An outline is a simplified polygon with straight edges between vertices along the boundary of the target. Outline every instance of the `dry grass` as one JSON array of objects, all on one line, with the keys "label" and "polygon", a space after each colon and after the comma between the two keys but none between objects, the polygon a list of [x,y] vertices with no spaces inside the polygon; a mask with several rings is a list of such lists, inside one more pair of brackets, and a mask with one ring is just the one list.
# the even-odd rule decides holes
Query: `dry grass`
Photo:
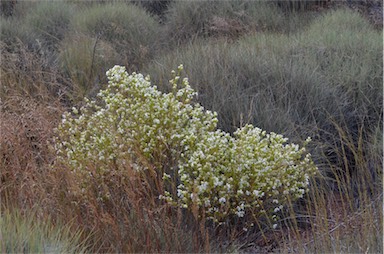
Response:
[{"label": "dry grass", "polygon": [[[51,217],[67,223],[74,222],[82,229],[91,251],[132,253],[133,252],[199,252],[203,247],[199,230],[194,225],[194,219],[178,211],[159,201],[152,188],[153,180],[151,176],[144,176],[135,172],[131,168],[126,168],[121,175],[111,175],[99,185],[96,181],[87,193],[83,193],[74,174],[63,165],[54,164],[55,154],[49,144],[64,108],[58,104],[46,103],[22,96],[8,96],[1,106],[1,137],[0,141],[1,149],[1,162],[0,169],[1,175],[0,200],[3,208],[12,207],[27,211],[37,206],[40,219]],[[98,199],[100,192],[108,193],[108,199]]]},{"label": "dry grass", "polygon": [[0,50],[1,56],[0,67],[1,75],[0,79],[1,83],[0,90],[0,97],[4,103],[6,99],[14,94],[21,96],[28,96],[35,99],[36,101],[48,103],[57,98],[63,99],[68,96],[72,86],[68,80],[64,78],[62,74],[43,56],[30,51],[24,43],[19,40],[11,46],[6,44],[7,43],[0,42]]},{"label": "dry grass", "polygon": [[57,124],[60,118],[60,114],[63,109],[59,106],[52,104],[44,104],[23,96],[14,95],[7,98],[1,105],[1,134],[0,138],[1,150],[1,178],[2,184],[0,188],[1,192],[1,198],[10,202],[9,198],[16,202],[20,208],[27,207],[39,201],[44,200],[49,198],[44,185],[50,184],[50,175],[48,166],[53,162],[54,156],[48,147],[48,142],[53,134],[53,129]]}]

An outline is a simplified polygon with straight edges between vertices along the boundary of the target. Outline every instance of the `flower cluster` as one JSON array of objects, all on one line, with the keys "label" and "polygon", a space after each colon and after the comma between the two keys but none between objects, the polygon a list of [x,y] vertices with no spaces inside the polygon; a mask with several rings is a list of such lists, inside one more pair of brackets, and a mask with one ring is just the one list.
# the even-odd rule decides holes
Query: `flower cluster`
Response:
[{"label": "flower cluster", "polygon": [[[302,197],[308,188],[310,175],[316,172],[317,168],[311,160],[310,154],[305,152],[305,148],[294,144],[286,144],[287,139],[280,135],[273,133],[268,134],[264,131],[251,125],[246,125],[235,132],[233,137],[219,130],[205,133],[199,137],[199,140],[192,149],[185,151],[183,155],[186,159],[180,162],[179,169],[180,183],[177,188],[177,203],[182,207],[192,207],[195,203],[200,207],[204,207],[205,216],[216,221],[223,221],[228,215],[236,215],[243,218],[248,211],[253,217],[267,212],[273,219],[290,197],[291,201]],[[167,200],[174,200],[169,196]]]},{"label": "flower cluster", "polygon": [[187,79],[180,79],[181,65],[170,81],[173,88],[172,93],[163,93],[150,83],[149,79],[135,73],[129,76],[123,67],[116,66],[107,72],[109,83],[107,88],[99,93],[97,102],[86,100],[85,106],[64,115],[62,123],[58,128],[58,135],[55,145],[60,160],[67,162],[76,173],[80,175],[85,184],[92,175],[89,171],[90,166],[97,169],[93,174],[103,176],[114,170],[123,171],[128,166],[138,171],[146,171],[149,164],[164,181],[169,181],[168,188],[160,196],[170,203],[188,209],[198,207],[204,217],[218,221],[223,221],[229,216],[243,217],[248,214],[255,216],[265,213],[274,214],[279,212],[288,198],[292,200],[302,197],[308,187],[310,175],[315,173],[317,169],[313,163],[309,153],[295,144],[287,144],[287,139],[280,135],[263,131],[250,125],[240,128],[232,135],[217,129],[217,113],[206,110],[192,100],[197,94],[190,86]]}]

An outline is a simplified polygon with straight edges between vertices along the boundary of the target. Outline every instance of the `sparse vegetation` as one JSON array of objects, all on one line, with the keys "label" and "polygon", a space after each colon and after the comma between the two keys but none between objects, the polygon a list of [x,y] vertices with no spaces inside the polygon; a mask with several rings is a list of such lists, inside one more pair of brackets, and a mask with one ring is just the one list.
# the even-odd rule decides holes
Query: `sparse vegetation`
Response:
[{"label": "sparse vegetation", "polygon": [[[121,252],[125,253],[192,252],[241,252],[317,253],[340,252],[383,253],[382,169],[383,165],[383,95],[382,28],[370,16],[381,1],[317,1],[271,2],[225,1],[183,2],[175,1],[138,3],[134,1],[118,1],[82,2],[68,0],[47,2],[23,1],[1,2],[0,122],[0,252]],[[106,72],[115,65],[124,65],[129,74],[119,73],[126,78],[132,74],[130,84],[153,92],[151,97],[131,88],[121,93],[127,82],[108,72],[113,80],[108,86]],[[275,195],[277,180],[283,182],[282,187],[302,182],[297,190],[306,192],[302,197],[294,190],[288,194],[282,189]],[[182,63],[187,81],[168,72]],[[261,201],[270,217],[261,215],[255,201]],[[131,71],[151,75],[151,85],[141,76]],[[308,178],[309,174],[316,166],[319,173]],[[224,189],[232,176],[230,187],[237,193]],[[261,191],[270,198],[255,198]],[[304,164],[306,152],[312,155]],[[313,140],[306,144],[307,136]]]}]

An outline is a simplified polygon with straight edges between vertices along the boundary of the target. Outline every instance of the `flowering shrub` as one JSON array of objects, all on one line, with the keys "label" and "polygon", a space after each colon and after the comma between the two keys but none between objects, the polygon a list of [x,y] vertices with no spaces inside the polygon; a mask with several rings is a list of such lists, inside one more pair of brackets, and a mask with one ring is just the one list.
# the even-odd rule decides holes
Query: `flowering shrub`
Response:
[{"label": "flowering shrub", "polygon": [[[140,74],[128,75],[124,67],[116,66],[107,72],[109,83],[107,89],[100,92],[98,102],[86,100],[86,104],[79,111],[75,108],[69,113],[64,114],[62,123],[58,128],[58,136],[55,143],[59,159],[69,164],[75,173],[79,175],[85,187],[91,178],[101,179],[111,172],[124,171],[128,166],[141,173],[154,168],[157,174],[167,183],[167,189],[159,193],[161,198],[174,205],[189,209],[196,207],[202,216],[220,222],[231,216],[243,217],[247,214],[257,216],[263,213],[273,217],[281,209],[288,198],[292,200],[302,197],[308,187],[310,175],[316,172],[316,168],[305,148],[294,144],[286,144],[287,139],[280,135],[263,131],[250,125],[238,129],[233,136],[217,129],[217,114],[204,109],[201,105],[192,102],[197,93],[191,88],[186,78],[182,79],[173,71],[174,77],[170,82],[174,88],[172,93],[162,93]],[[91,174],[90,167],[97,168]]]}]

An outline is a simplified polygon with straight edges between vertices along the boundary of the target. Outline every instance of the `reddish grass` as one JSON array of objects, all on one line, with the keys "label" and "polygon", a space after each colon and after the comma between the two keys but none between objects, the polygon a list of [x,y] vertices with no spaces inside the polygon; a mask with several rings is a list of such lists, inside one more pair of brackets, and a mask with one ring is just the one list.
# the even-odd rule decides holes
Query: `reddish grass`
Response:
[{"label": "reddish grass", "polygon": [[[0,166],[1,185],[0,186],[1,204],[3,208],[14,207],[24,210],[38,207],[41,217],[50,217],[65,222],[71,222],[83,229],[88,239],[88,243],[91,247],[90,251],[115,252],[184,252],[197,252],[202,248],[200,239],[199,230],[187,227],[193,223],[185,221],[187,217],[180,212],[159,201],[152,191],[152,186],[148,179],[128,168],[109,177],[103,181],[101,190],[97,181],[83,193],[75,176],[65,165],[55,164],[55,153],[50,145],[55,129],[59,122],[64,108],[57,102],[39,102],[31,98],[17,95],[7,97],[1,105]],[[108,199],[100,200],[99,195],[100,191],[110,194]]]}]

